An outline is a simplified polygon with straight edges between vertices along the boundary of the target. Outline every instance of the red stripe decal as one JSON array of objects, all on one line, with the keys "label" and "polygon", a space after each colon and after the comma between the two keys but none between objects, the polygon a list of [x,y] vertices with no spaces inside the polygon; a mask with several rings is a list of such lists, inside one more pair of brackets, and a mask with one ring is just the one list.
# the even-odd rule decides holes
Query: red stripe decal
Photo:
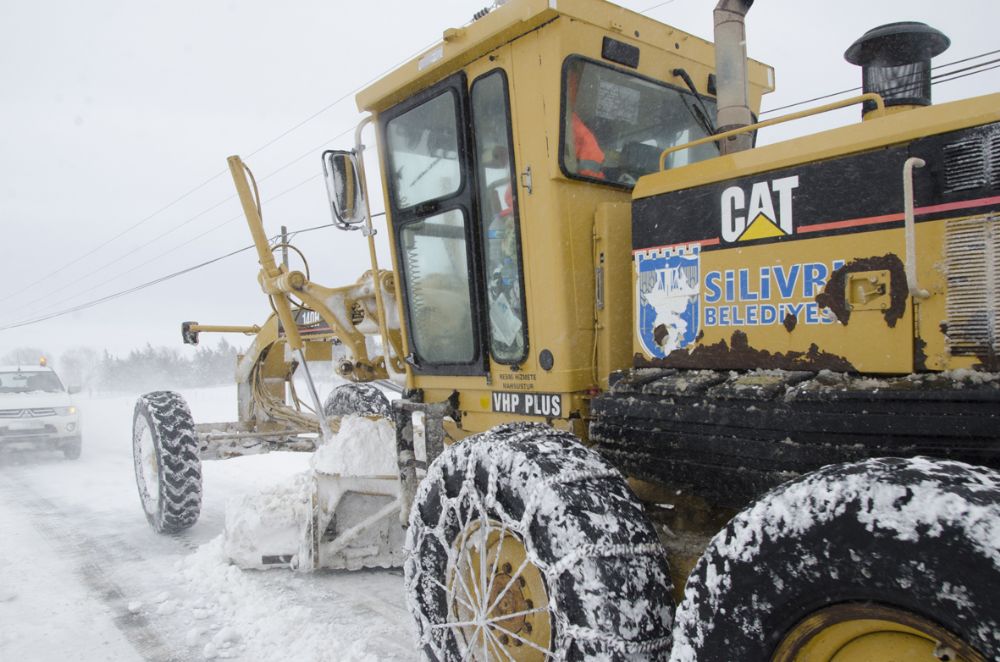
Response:
[{"label": "red stripe decal", "polygon": [[[826,223],[799,227],[797,233],[805,233],[883,223],[901,221],[905,216],[901,213],[893,214]],[[957,202],[916,208],[914,212],[915,216],[965,209],[1000,203],[1000,196],[974,200]]]}]

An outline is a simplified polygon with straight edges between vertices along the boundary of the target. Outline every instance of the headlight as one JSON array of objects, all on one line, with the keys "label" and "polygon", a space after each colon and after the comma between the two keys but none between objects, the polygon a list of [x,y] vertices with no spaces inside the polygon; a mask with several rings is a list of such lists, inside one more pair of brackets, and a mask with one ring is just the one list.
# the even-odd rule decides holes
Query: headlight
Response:
[{"label": "headlight", "polygon": [[74,406],[70,406],[68,407],[58,407],[54,408],[56,414],[61,416],[74,415],[77,413],[77,408]]}]

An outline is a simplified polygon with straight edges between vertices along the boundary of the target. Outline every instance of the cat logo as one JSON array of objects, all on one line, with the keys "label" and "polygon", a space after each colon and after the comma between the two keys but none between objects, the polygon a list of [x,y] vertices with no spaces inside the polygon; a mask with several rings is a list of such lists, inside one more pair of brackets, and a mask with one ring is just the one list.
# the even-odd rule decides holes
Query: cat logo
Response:
[{"label": "cat logo", "polygon": [[[774,180],[754,183],[750,191],[748,207],[744,189],[739,186],[732,186],[724,190],[721,197],[721,220],[722,238],[726,243],[787,236],[794,233],[792,203],[793,197],[792,192],[799,184],[799,177],[795,175]],[[775,205],[777,199],[777,214]]]}]

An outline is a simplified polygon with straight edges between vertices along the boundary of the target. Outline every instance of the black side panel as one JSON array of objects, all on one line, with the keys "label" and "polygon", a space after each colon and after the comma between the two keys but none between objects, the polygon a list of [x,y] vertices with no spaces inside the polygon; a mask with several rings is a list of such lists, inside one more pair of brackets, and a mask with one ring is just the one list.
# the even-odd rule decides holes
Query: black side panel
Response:
[{"label": "black side panel", "polygon": [[886,456],[933,456],[1000,468],[1000,389],[995,382],[958,381],[934,375],[876,380],[833,373],[788,372],[770,374],[646,369],[631,373],[593,402],[590,437],[606,457],[627,474],[643,479],[685,488],[720,505],[739,507],[786,480],[828,464]]},{"label": "black side panel", "polygon": [[[914,170],[914,188],[917,222],[975,213],[984,208],[996,208],[1000,203],[1000,125],[993,124],[916,140],[910,143],[738,178],[636,200],[633,204],[633,246],[634,250],[698,243],[703,251],[719,250],[748,243],[767,243],[870,230],[902,225],[903,190],[902,181],[903,164],[911,155],[925,159],[927,166]],[[782,233],[759,239],[736,238],[739,228],[752,226],[760,211],[765,222],[778,227]],[[726,237],[726,214],[741,218]]]}]

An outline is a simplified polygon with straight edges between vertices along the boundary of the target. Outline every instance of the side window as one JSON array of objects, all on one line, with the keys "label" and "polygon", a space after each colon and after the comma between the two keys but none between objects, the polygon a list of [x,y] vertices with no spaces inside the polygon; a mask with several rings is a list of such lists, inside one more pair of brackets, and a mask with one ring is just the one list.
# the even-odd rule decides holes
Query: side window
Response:
[{"label": "side window", "polygon": [[404,272],[408,291],[408,304],[411,337],[418,356],[424,361],[433,364],[459,364],[474,361],[476,354],[474,334],[471,289],[467,258],[466,221],[462,210],[455,209],[406,224],[400,232]]},{"label": "side window", "polygon": [[527,351],[527,333],[523,294],[522,265],[511,134],[506,76],[498,70],[482,76],[473,83],[471,92],[474,135],[477,161],[477,180],[479,184],[481,219],[490,329],[490,347],[493,358],[499,363],[519,363],[525,358]]},{"label": "side window", "polygon": [[[708,135],[715,120],[715,103],[711,98],[699,100],[687,91],[574,56],[565,61],[563,75],[562,167],[566,175],[631,187],[640,176],[659,170],[660,153],[664,150]],[[672,154],[666,164],[668,168],[717,156],[719,149],[712,143]]]},{"label": "side window", "polygon": [[485,313],[478,284],[481,267],[476,254],[479,245],[475,182],[467,106],[468,85],[463,74],[457,74],[382,113],[381,129],[386,150],[388,194],[405,302],[404,311],[410,354],[407,359],[415,369],[425,374],[454,375],[485,374]]}]

